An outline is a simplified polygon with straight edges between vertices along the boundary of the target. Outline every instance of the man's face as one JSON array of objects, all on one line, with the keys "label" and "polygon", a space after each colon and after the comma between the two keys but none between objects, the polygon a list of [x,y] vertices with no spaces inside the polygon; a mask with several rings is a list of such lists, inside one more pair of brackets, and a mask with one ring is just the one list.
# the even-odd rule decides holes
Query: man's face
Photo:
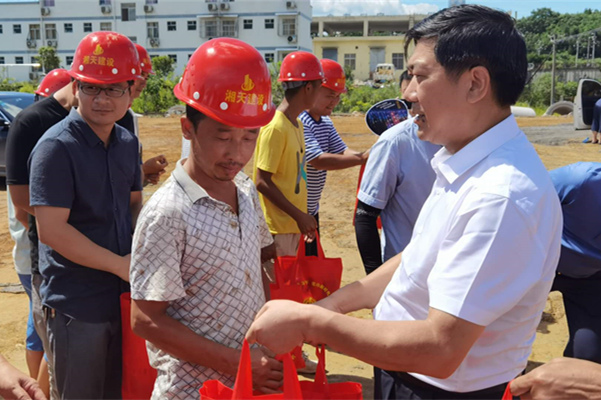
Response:
[{"label": "man's face", "polygon": [[304,109],[309,109],[313,107],[318,98],[319,94],[319,90],[321,87],[322,82],[319,80],[314,80],[316,81],[311,81],[307,83],[308,84],[302,88],[304,89],[306,94],[305,98],[306,102]]},{"label": "man's face", "polygon": [[143,77],[140,79],[136,79],[133,86],[132,87],[132,100],[133,100],[139,97],[144,89],[145,89],[149,75],[146,71],[142,71],[140,75]]},{"label": "man's face", "polygon": [[466,92],[467,82],[465,72],[456,80],[451,79],[436,59],[434,52],[435,41],[422,41],[418,42],[408,63],[410,75],[414,76],[403,93],[405,99],[412,102],[412,114],[416,116],[415,123],[419,126],[418,133],[420,139],[445,146],[454,143],[462,133],[466,126],[465,110],[468,105]]},{"label": "man's face", "polygon": [[313,106],[310,110],[311,112],[320,116],[327,116],[331,115],[335,107],[339,104],[340,100],[340,93],[328,88],[321,86],[317,91],[318,93],[317,98]]},{"label": "man's face", "polygon": [[[78,104],[78,111],[91,126],[99,126],[97,127],[111,126],[125,115],[131,101],[130,88],[128,82],[123,82],[112,84],[91,84],[83,82],[79,82],[73,86]],[[99,93],[94,95],[100,89]]]},{"label": "man's face", "polygon": [[191,141],[191,148],[190,157],[194,159],[195,164],[203,175],[210,179],[218,181],[231,181],[243,168],[251,158],[254,152],[259,132],[259,129],[245,129],[228,126],[205,116],[198,124],[195,130],[191,121],[184,116],[181,120],[183,135]]}]

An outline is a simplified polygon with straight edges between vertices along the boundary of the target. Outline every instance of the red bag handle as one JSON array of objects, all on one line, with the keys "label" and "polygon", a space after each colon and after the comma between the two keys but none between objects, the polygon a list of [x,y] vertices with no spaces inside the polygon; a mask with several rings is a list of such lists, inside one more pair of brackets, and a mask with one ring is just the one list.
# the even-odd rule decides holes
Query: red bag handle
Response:
[{"label": "red bag handle", "polygon": [[503,395],[502,400],[513,400],[513,396],[510,390],[510,386],[512,381],[508,382],[506,389]]},{"label": "red bag handle", "polygon": [[[305,242],[304,237],[301,233],[301,236],[297,252],[297,259],[300,258],[307,258],[305,248],[306,246]],[[318,253],[318,258],[321,259],[325,258],[325,254],[321,245],[319,235],[316,229],[315,234],[316,235],[314,240],[316,241]]]},{"label": "red bag handle", "polygon": [[[253,394],[252,369],[251,363],[250,348],[246,338],[243,343],[238,370],[235,383],[233,390],[232,399],[253,399]],[[302,394],[296,371],[290,354],[286,354],[282,356],[284,374],[283,399],[302,399]]]},{"label": "red bag handle", "polygon": [[316,355],[318,359],[318,363],[315,375],[314,382],[314,392],[324,394],[327,398],[328,391],[329,393],[327,378],[325,371],[325,345],[318,345],[316,348]]}]

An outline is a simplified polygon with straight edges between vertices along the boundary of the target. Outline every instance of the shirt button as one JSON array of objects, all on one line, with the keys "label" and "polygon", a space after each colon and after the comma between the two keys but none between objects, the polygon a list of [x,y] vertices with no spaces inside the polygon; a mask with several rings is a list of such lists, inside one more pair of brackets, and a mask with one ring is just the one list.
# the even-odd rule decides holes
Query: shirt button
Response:
[{"label": "shirt button", "polygon": [[236,228],[238,227],[238,223],[233,221],[231,223],[230,221],[230,226],[235,229]]}]

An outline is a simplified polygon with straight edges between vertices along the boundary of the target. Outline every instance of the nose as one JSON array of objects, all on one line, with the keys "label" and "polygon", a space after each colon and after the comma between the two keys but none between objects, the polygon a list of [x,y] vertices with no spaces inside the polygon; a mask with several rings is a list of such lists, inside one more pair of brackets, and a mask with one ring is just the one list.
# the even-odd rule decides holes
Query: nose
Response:
[{"label": "nose", "polygon": [[417,85],[416,78],[412,77],[409,83],[409,84],[403,93],[403,98],[413,103],[417,102],[418,101],[417,96]]}]

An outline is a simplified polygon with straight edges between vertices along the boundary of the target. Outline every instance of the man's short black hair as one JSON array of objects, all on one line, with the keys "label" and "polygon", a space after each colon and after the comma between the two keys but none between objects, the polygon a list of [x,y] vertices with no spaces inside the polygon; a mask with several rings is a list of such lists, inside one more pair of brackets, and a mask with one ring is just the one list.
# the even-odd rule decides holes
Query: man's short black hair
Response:
[{"label": "man's short black hair", "polygon": [[404,70],[400,76],[399,81],[399,85],[401,85],[403,81],[409,81],[412,79],[412,75],[409,74],[408,70]]},{"label": "man's short black hair", "polygon": [[441,10],[416,24],[406,35],[405,50],[406,55],[410,43],[417,43],[422,40],[432,40],[436,43],[434,51],[437,60],[443,67],[449,77],[458,78],[460,74],[476,66],[484,66],[489,72],[493,94],[499,105],[504,106],[515,104],[525,85],[527,70],[526,45],[523,37],[516,28],[511,15],[483,6],[469,4],[457,6]]},{"label": "man's short black hair", "polygon": [[194,127],[195,132],[201,120],[205,118],[205,115],[196,109],[191,106],[187,104],[186,105],[186,116],[192,123]]},{"label": "man's short black hair", "polygon": [[303,81],[303,84],[299,86],[292,88],[285,89],[284,94],[287,100],[289,101],[297,95],[301,90],[303,88],[307,85],[310,84],[314,86],[319,82],[321,85],[321,80],[315,80],[311,81]]}]

